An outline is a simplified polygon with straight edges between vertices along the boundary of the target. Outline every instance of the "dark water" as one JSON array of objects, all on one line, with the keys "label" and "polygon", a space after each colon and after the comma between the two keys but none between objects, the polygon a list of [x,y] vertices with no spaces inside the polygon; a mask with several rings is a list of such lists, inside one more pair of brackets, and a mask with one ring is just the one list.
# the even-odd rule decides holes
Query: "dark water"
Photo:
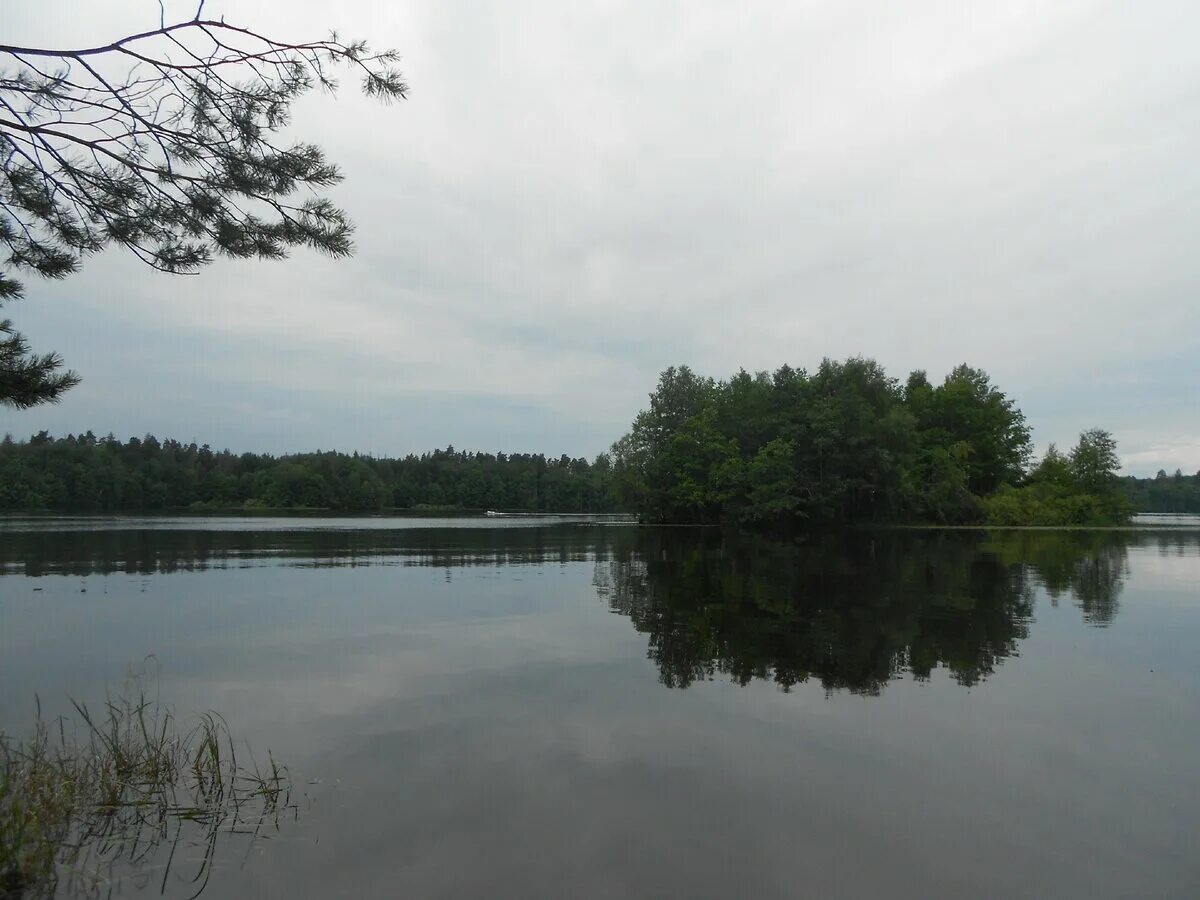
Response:
[{"label": "dark water", "polygon": [[[724,539],[712,532],[544,522],[344,520],[183,520],[0,522],[0,728],[20,734],[33,719],[35,692],[47,709],[64,709],[67,696],[95,698],[151,653],[160,663],[156,689],[181,712],[218,709],[238,735],[288,763],[305,798],[298,816],[264,841],[223,843],[204,896],[354,897],[1196,897],[1200,889],[1200,531],[1054,532],[894,532],[780,542]],[[167,884],[171,894],[187,897],[190,856],[183,851]]]}]

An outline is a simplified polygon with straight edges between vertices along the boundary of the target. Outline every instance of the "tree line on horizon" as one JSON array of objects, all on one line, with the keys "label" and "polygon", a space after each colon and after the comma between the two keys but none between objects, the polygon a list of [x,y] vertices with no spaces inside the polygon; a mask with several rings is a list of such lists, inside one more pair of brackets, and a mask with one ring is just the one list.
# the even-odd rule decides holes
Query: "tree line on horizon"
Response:
[{"label": "tree line on horizon", "polygon": [[243,509],[323,509],[343,511],[379,511],[389,509],[500,509],[536,512],[591,513],[615,511],[607,456],[590,463],[586,459],[536,454],[475,453],[448,448],[398,459],[328,451],[284,455],[237,453],[148,435],[123,442],[110,435],[100,439],[90,432],[58,439],[42,432],[20,443],[7,436],[0,444],[0,509],[115,512],[178,509],[208,510]]},{"label": "tree line on horizon", "polygon": [[1172,476],[1161,468],[1153,478],[1141,478],[1127,477],[1123,479],[1123,489],[1138,512],[1168,514],[1200,514],[1200,470],[1193,475],[1185,475],[1178,467]]},{"label": "tree line on horizon", "polygon": [[633,512],[645,521],[775,527],[810,524],[907,522],[924,524],[1091,525],[1124,522],[1133,511],[1200,513],[1200,474],[1118,479],[1115,440],[1095,428],[1065,455],[1052,446],[1037,465],[1031,465],[1030,433],[1020,410],[979,370],[960,365],[936,386],[919,370],[902,385],[871,359],[854,358],[841,362],[826,360],[812,374],[785,366],[773,374],[740,372],[723,383],[698,376],[686,367],[668,368],[628,434],[595,459],[445,450],[394,458],[331,451],[278,455],[233,452],[149,435],[124,441],[87,432],[58,439],[43,431],[22,442],[6,436],[0,444],[0,509],[16,511],[104,511],[298,509],[357,511],[457,509],[573,513]]}]

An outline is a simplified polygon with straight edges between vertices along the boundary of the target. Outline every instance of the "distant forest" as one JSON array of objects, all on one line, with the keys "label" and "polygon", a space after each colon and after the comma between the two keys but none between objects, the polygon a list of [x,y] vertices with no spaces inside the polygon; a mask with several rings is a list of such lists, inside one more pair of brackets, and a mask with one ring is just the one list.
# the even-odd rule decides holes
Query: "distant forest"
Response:
[{"label": "distant forest", "polygon": [[871,360],[855,358],[842,362],[825,361],[812,373],[784,367],[772,374],[740,372],[722,383],[698,376],[686,367],[668,369],[627,435],[591,462],[583,458],[444,450],[392,459],[328,451],[282,455],[231,452],[170,439],[97,437],[90,432],[58,438],[42,432],[23,442],[6,436],[0,444],[0,509],[18,511],[113,512],[167,510],[296,509],[347,511],[497,510],[566,513],[632,512],[647,522],[703,523],[766,527],[880,522],[1090,525],[1124,522],[1132,512],[1200,513],[1200,475],[1159,472],[1155,479],[1117,478],[1116,442],[1103,430],[1087,431],[1067,454],[1052,449],[1035,465],[1030,458],[1030,433],[1019,410],[981,371],[961,365],[935,386],[918,370],[902,385]]},{"label": "distant forest", "polygon": [[1172,476],[1161,469],[1154,478],[1140,478],[1127,477],[1122,480],[1122,487],[1134,508],[1141,512],[1155,513],[1200,514],[1200,471],[1192,475],[1185,475],[1178,468]]},{"label": "distant forest", "polygon": [[43,432],[19,443],[8,436],[0,445],[0,510],[102,511],[193,510],[288,508],[372,511],[391,509],[497,509],[538,512],[586,513],[615,511],[608,457],[602,454],[595,463],[563,456],[549,459],[541,455],[461,452],[451,448],[395,459],[331,452],[317,452],[278,456],[213,450],[208,446],[149,436],[122,441],[89,433],[56,439]]}]

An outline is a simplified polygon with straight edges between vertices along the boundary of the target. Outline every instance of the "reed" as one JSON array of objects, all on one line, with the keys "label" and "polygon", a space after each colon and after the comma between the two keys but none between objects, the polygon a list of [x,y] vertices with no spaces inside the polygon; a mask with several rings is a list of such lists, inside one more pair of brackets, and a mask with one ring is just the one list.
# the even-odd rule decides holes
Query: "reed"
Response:
[{"label": "reed", "polygon": [[[0,897],[51,897],[64,893],[88,897],[108,896],[121,878],[136,874],[143,881],[161,875],[160,891],[166,891],[171,872],[180,868],[179,856],[188,855],[190,871],[182,873],[194,898],[207,886],[220,836],[239,833],[254,839],[267,827],[278,829],[282,816],[296,814],[289,773],[269,752],[262,767],[247,747],[241,757],[226,720],[212,711],[199,716],[189,727],[181,727],[173,712],[135,686],[94,709],[73,700],[74,716],[45,721],[39,704],[32,736],[21,741],[0,732]],[[182,847],[199,848],[199,854],[176,854]]]}]

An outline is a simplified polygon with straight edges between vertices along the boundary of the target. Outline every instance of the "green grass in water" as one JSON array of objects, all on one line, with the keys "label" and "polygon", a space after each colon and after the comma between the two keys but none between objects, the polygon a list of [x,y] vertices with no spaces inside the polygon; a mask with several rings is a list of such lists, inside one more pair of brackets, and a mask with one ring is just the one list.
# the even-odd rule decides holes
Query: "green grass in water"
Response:
[{"label": "green grass in water", "polygon": [[165,891],[179,847],[199,848],[199,861],[192,852],[185,877],[193,897],[206,887],[220,834],[239,833],[257,837],[264,827],[278,828],[282,816],[296,814],[289,773],[269,754],[261,768],[247,748],[248,765],[242,763],[226,721],[216,713],[202,714],[190,727],[181,728],[173,713],[138,690],[128,690],[95,711],[72,701],[79,721],[44,721],[40,708],[32,736],[22,742],[0,732],[0,898],[43,898],[64,894],[98,898],[112,893],[120,874],[142,870],[142,880],[161,870],[161,891]]}]

